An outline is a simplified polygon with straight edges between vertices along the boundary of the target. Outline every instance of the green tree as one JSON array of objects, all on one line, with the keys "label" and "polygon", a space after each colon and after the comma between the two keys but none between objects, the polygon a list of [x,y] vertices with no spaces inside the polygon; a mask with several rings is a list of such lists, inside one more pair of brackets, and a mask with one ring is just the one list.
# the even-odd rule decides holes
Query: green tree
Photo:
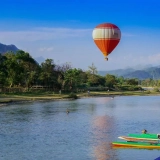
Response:
[{"label": "green tree", "polygon": [[66,64],[59,65],[55,65],[55,70],[54,68],[55,75],[57,80],[56,87],[58,90],[61,89],[63,89],[65,84],[64,75],[66,71],[71,69],[71,67],[70,63],[64,63]]},{"label": "green tree", "polygon": [[98,85],[101,86],[105,86],[105,81],[106,83],[105,78],[104,76],[103,76],[98,75]]},{"label": "green tree", "polygon": [[13,85],[18,85],[19,75],[20,75],[19,73],[21,69],[16,59],[16,57],[14,53],[10,52],[8,54],[7,52],[4,56],[6,57],[5,64],[7,72],[6,85],[10,87],[15,86]]},{"label": "green tree", "polygon": [[93,62],[92,65],[87,68],[89,68],[86,72],[88,79],[88,83],[87,81],[88,86],[98,86],[98,82],[99,78],[97,74],[98,72],[97,73],[97,69],[94,64]]},{"label": "green tree", "polygon": [[136,79],[127,79],[126,82],[128,85],[138,85],[138,80]]},{"label": "green tree", "polygon": [[5,81],[7,73],[7,69],[6,71],[7,67],[6,69],[5,63],[6,57],[1,54],[0,55],[0,86],[1,86],[5,85]]},{"label": "green tree", "polygon": [[118,77],[115,79],[117,79],[117,83],[120,85],[123,85],[125,82],[125,80],[123,76]]},{"label": "green tree", "polygon": [[114,86],[117,82],[116,81],[116,77],[113,75],[107,74],[105,78],[106,80],[106,86],[110,88],[114,88]]},{"label": "green tree", "polygon": [[45,62],[44,61],[41,65],[41,72],[39,78],[42,82],[42,84],[50,88],[50,87],[54,87],[54,85],[56,82],[56,78],[54,72],[55,65],[52,59],[46,59]]},{"label": "green tree", "polygon": [[84,70],[79,69],[80,73],[79,78],[80,76],[80,82],[79,87],[81,88],[85,88],[87,83],[88,79],[86,72],[82,71]]},{"label": "green tree", "polygon": [[77,86],[81,83],[80,76],[81,71],[75,68],[74,69],[70,69],[65,72],[64,76],[65,84],[65,88],[69,88],[67,89],[72,90],[76,89]]},{"label": "green tree", "polygon": [[28,52],[24,52],[23,50],[18,50],[20,51],[17,51],[15,55],[16,59],[16,60],[18,64],[21,69],[21,72],[19,73],[20,81],[21,79],[20,83],[25,85],[25,86],[29,88],[33,83],[34,85],[36,78],[37,80],[38,75],[37,77],[37,70],[39,66],[37,62],[32,58]]}]

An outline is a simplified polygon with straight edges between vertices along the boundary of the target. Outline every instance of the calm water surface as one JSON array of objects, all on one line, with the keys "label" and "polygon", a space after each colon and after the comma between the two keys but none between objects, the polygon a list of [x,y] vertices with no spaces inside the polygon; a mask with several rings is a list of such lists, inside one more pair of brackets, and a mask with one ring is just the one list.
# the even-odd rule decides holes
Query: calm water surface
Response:
[{"label": "calm water surface", "polygon": [[[112,99],[109,97],[101,97],[81,99],[70,101],[39,102],[11,105],[0,108],[0,160],[153,160],[160,156],[160,150],[134,149],[112,149],[111,144],[112,141],[117,141],[119,136],[131,133],[140,133],[142,129],[146,129],[152,133],[156,133],[160,132],[160,96],[123,96]],[[67,108],[70,111],[68,115],[66,112]]]}]

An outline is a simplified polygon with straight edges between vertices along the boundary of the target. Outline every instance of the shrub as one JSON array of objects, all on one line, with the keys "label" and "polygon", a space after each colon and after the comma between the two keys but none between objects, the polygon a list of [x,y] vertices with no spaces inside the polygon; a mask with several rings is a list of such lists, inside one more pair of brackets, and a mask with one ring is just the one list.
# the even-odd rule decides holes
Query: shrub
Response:
[{"label": "shrub", "polygon": [[159,92],[159,89],[158,88],[154,88],[153,91],[155,92]]},{"label": "shrub", "polygon": [[74,93],[70,93],[68,97],[69,98],[77,99],[78,98],[76,94]]},{"label": "shrub", "polygon": [[145,92],[148,94],[152,93],[148,90]]},{"label": "shrub", "polygon": [[137,91],[142,90],[142,88],[138,86],[130,85],[116,85],[115,88],[116,90],[127,91]]}]

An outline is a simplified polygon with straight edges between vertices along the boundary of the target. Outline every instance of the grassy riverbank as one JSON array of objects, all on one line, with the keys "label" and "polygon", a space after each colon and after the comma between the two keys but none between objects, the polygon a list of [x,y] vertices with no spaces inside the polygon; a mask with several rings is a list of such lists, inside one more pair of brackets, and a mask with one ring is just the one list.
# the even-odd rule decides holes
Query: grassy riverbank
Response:
[{"label": "grassy riverbank", "polygon": [[[0,94],[0,105],[5,104],[17,102],[35,101],[55,100],[60,100],[73,98],[70,93],[66,94],[57,94],[49,92],[45,92],[41,93],[16,93]],[[103,96],[127,96],[132,95],[136,96],[153,95],[160,95],[160,92],[147,91],[141,92],[143,91],[108,91],[110,92],[104,91],[100,91],[94,92],[96,91],[91,91],[88,95],[87,91],[86,93],[78,93],[74,94],[77,95],[77,98],[86,97]]]}]

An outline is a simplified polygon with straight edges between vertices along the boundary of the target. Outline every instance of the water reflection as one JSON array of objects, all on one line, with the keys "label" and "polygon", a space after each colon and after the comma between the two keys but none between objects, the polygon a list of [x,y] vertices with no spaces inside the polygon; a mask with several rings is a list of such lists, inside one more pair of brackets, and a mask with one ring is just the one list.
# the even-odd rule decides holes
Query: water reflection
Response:
[{"label": "water reflection", "polygon": [[9,109],[8,107],[5,113],[6,117],[5,116],[6,123],[11,123],[15,121],[15,120],[18,121],[30,121],[30,117],[32,117],[33,111],[31,108],[28,108],[23,106],[22,107],[14,108]]},{"label": "water reflection", "polygon": [[112,149],[111,144],[111,140],[113,139],[112,135],[115,136],[112,133],[112,132],[114,129],[114,119],[111,117],[107,115],[102,115],[104,116],[99,116],[94,118],[92,125],[94,136],[94,140],[93,151],[96,158],[96,160],[105,160],[110,159],[114,160],[115,154]]},{"label": "water reflection", "polygon": [[20,107],[22,108],[17,108],[9,110],[11,109],[8,109],[6,113],[7,114],[19,115],[23,115],[21,116],[30,114],[34,111],[32,109],[26,108]]},{"label": "water reflection", "polygon": [[99,105],[106,105],[106,104],[111,102],[114,101],[114,98],[110,97],[98,97],[100,98],[95,98],[95,102]]}]

